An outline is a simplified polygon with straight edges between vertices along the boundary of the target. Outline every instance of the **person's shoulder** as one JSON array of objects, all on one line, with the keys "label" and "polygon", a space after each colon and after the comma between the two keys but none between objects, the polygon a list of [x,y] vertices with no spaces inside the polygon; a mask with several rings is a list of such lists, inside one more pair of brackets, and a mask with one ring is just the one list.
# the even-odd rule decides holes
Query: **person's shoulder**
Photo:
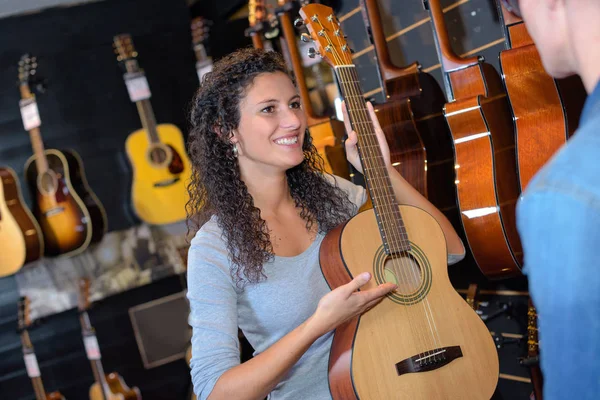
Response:
[{"label": "person's shoulder", "polygon": [[226,242],[222,234],[222,231],[217,222],[216,217],[213,216],[210,220],[205,223],[196,233],[194,237],[191,241],[188,253],[188,273],[200,273],[200,271],[206,270],[209,265],[211,269],[216,268],[220,270],[229,277],[230,271],[230,264]]},{"label": "person's shoulder", "polygon": [[324,179],[333,186],[337,187],[344,191],[347,195],[352,204],[359,208],[366,202],[367,198],[366,190],[365,188],[350,181],[344,178],[334,175],[328,174],[324,174]]}]

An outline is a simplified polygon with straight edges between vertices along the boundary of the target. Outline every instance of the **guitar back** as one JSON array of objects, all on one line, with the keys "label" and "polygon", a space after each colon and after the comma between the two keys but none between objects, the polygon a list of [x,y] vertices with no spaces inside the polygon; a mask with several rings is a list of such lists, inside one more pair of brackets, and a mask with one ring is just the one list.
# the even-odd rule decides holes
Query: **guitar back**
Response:
[{"label": "guitar back", "polygon": [[[38,174],[35,162],[35,156],[30,157],[27,161],[25,167],[26,180],[33,199],[33,212],[39,222],[44,237],[46,254],[51,256],[64,255],[72,255],[80,253],[89,246],[92,236],[91,219],[87,208],[71,183],[71,171],[65,155],[60,151],[53,149],[47,149],[44,153],[48,161],[49,173],[42,177]],[[51,185],[45,180],[53,177]]]},{"label": "guitar back", "polygon": [[[401,257],[390,258],[385,255],[378,225],[373,211],[362,212],[345,225],[329,233],[321,246],[321,263],[325,277],[332,288],[346,283],[366,269],[372,273],[373,279],[360,290],[368,290],[384,282],[396,282],[400,287],[370,311],[336,329],[330,359],[330,386],[334,399],[390,399],[394,398],[429,399],[490,399],[497,384],[498,358],[492,338],[484,324],[452,287],[447,276],[445,238],[437,222],[426,212],[410,206],[400,207],[412,249]],[[446,364],[428,371],[408,371],[396,365],[415,356],[427,357],[429,350],[459,346],[461,354]]]},{"label": "guitar back", "polygon": [[9,205],[17,200],[11,194],[11,188],[16,187],[16,182],[11,172],[4,168],[0,168],[0,277],[8,276],[17,272],[24,265],[27,253],[26,244],[24,234],[15,218],[9,210]]},{"label": "guitar back", "polygon": [[[168,224],[186,219],[186,211],[185,206],[189,198],[186,187],[187,180],[191,174],[191,163],[185,151],[185,147],[182,133],[176,126],[169,124],[161,124],[156,127],[157,133],[161,143],[151,145],[144,128],[131,133],[126,142],[126,151],[133,169],[132,201],[134,210],[140,219],[150,224]],[[155,154],[159,154],[158,158]]]}]

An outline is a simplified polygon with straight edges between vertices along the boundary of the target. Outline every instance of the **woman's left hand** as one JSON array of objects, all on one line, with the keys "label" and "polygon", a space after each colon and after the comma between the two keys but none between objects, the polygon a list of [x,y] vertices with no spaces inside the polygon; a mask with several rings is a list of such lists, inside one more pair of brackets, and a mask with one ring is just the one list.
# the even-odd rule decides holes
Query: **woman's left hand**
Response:
[{"label": "woman's left hand", "polygon": [[[346,130],[348,133],[348,137],[345,142],[346,155],[349,162],[353,165],[355,169],[362,173],[364,172],[359,158],[357,146],[358,138],[356,132],[352,130],[349,119],[347,108],[346,108],[345,101],[342,105],[342,109],[344,117],[344,123]],[[385,135],[382,130],[371,102],[366,102],[369,115],[375,129],[376,136],[378,141],[386,167],[391,165],[389,147]]]}]

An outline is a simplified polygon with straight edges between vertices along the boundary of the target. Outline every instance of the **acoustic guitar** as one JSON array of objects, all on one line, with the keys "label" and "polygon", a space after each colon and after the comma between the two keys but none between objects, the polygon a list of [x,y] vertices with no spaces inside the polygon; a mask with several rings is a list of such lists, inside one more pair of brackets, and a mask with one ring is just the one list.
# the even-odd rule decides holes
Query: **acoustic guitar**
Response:
[{"label": "acoustic guitar", "polygon": [[446,99],[440,87],[432,76],[421,71],[421,66],[416,62],[406,67],[398,67],[392,62],[383,28],[378,0],[360,0],[364,21],[376,54],[379,76],[386,102],[376,107],[378,119],[390,146],[392,161],[398,171],[422,194],[450,219],[458,232],[462,231],[457,204],[452,139],[442,112]]},{"label": "acoustic guitar", "polygon": [[450,101],[444,106],[444,114],[452,135],[454,146],[456,185],[462,222],[468,242],[476,263],[484,275],[491,279],[499,279],[520,275],[523,254],[515,223],[515,206],[520,192],[516,167],[514,135],[509,107],[501,80],[493,67],[478,57],[460,58],[451,48],[440,0],[425,0],[424,5],[430,11],[436,47],[441,63],[446,92]]},{"label": "acoustic guitar", "polygon": [[248,16],[249,28],[245,31],[246,36],[250,36],[252,41],[253,47],[256,49],[264,49],[264,44],[262,36],[262,32],[264,29],[263,25],[266,20],[267,16],[264,0],[249,0],[248,5]]},{"label": "acoustic guitar", "polygon": [[293,1],[285,0],[279,0],[277,12],[280,22],[280,26],[285,40],[285,44],[301,99],[303,108],[307,117],[308,128],[313,143],[324,162],[324,170],[335,175],[349,179],[349,170],[345,154],[345,149],[340,140],[345,134],[344,123],[326,116],[320,117],[314,111],[306,81],[304,69],[296,41],[296,34],[290,18],[290,14],[294,7]]},{"label": "acoustic guitar", "polygon": [[201,82],[204,75],[212,70],[212,66],[213,64],[212,59],[208,54],[205,44],[208,40],[210,31],[211,21],[209,21],[203,17],[196,17],[191,21],[192,43],[194,52],[197,60],[196,64],[196,68],[199,80]]},{"label": "acoustic guitar", "polygon": [[20,104],[25,128],[29,133],[34,155],[27,160],[25,166],[25,178],[32,196],[33,204],[33,212],[41,228],[45,246],[45,254],[49,256],[72,255],[82,252],[92,243],[100,242],[107,229],[106,213],[101,203],[88,185],[82,161],[78,154],[73,150],[45,149],[39,127],[41,123],[34,94],[30,91],[30,83],[37,75],[37,59],[26,54],[22,56],[19,65],[19,76],[21,100]]},{"label": "acoustic guitar", "polygon": [[24,264],[39,259],[43,253],[43,239],[41,235],[41,229],[28,208],[24,205],[17,176],[10,167],[0,167],[0,278],[13,274],[19,271]]},{"label": "acoustic guitar", "polygon": [[89,279],[85,278],[79,281],[79,298],[78,300],[79,318],[82,330],[82,335],[87,357],[90,362],[95,379],[95,383],[90,387],[89,394],[90,400],[142,400],[141,393],[137,387],[129,388],[120,375],[114,371],[105,375],[101,359],[101,355],[99,346],[94,329],[91,324],[87,311],[90,307],[89,294],[90,283]]},{"label": "acoustic guitar", "polygon": [[30,301],[26,296],[20,298],[18,305],[18,331],[20,335],[22,346],[24,360],[27,372],[32,382],[36,400],[65,400],[65,398],[57,391],[49,393],[46,392],[42,381],[40,371],[34,349],[27,330],[31,325],[31,321],[29,317],[29,311]]},{"label": "acoustic guitar", "polygon": [[370,311],[343,324],[335,330],[329,361],[329,383],[332,396],[335,400],[370,399],[435,399],[440,398],[489,400],[496,386],[499,368],[497,354],[491,335],[481,320],[450,284],[447,272],[447,254],[444,235],[437,221],[423,210],[410,206],[399,206],[392,190],[390,177],[382,156],[374,128],[367,111],[356,68],[352,61],[351,52],[331,8],[318,4],[312,4],[301,8],[300,13],[322,56],[333,66],[347,106],[351,125],[358,135],[359,154],[374,208],[363,212],[328,233],[320,247],[320,262],[323,273],[331,289],[347,283],[367,268],[374,278],[363,287],[367,290],[385,282],[395,282],[399,287]]},{"label": "acoustic guitar", "polygon": [[537,311],[530,297],[528,304],[528,324],[527,328],[528,334],[527,345],[527,357],[521,360],[521,364],[529,368],[535,400],[543,400],[543,375],[540,366],[539,341],[538,336]]},{"label": "acoustic guitar", "polygon": [[114,36],[114,45],[117,59],[126,72],[124,78],[131,100],[136,104],[143,128],[130,134],[126,141],[126,152],[133,170],[132,203],[134,211],[141,220],[149,224],[156,225],[169,224],[186,219],[185,206],[189,198],[186,185],[191,175],[191,163],[186,153],[183,135],[175,125],[169,124],[157,125],[150,101],[151,94],[143,71],[138,64],[136,51],[131,37],[128,33]]},{"label": "acoustic guitar", "polygon": [[[504,28],[504,34],[507,50],[500,52],[500,65],[513,115],[516,136],[517,162],[521,189],[524,190],[533,176],[567,140],[570,134],[569,116],[566,111],[567,106],[561,97],[557,83],[544,69],[539,53],[522,20],[508,10],[512,7],[504,0],[498,0],[498,13]],[[569,87],[569,91],[579,92],[580,97],[585,98],[585,92],[575,83]]]}]

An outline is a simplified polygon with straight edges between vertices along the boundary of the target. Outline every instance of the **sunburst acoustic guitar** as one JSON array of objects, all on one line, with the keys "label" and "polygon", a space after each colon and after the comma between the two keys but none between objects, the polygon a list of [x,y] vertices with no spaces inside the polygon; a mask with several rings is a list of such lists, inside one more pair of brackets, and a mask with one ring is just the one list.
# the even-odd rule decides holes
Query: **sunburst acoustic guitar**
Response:
[{"label": "sunburst acoustic guitar", "polygon": [[370,311],[338,327],[335,332],[329,362],[329,381],[331,394],[335,400],[368,399],[490,399],[497,384],[499,367],[497,354],[491,335],[481,320],[450,284],[447,271],[447,253],[444,235],[436,220],[421,209],[410,206],[399,206],[394,196],[388,171],[383,159],[374,128],[367,111],[356,68],[338,22],[331,8],[318,4],[312,4],[301,8],[300,13],[321,54],[333,67],[349,112],[350,123],[358,135],[359,152],[374,209],[362,212],[326,235],[320,250],[321,269],[330,287],[334,288],[347,283],[367,267],[374,277],[366,286],[366,290],[384,282],[396,282],[399,287]]},{"label": "sunburst acoustic guitar", "polygon": [[87,183],[81,159],[74,150],[45,149],[39,128],[41,124],[37,107],[36,98],[30,89],[30,83],[37,75],[37,59],[27,54],[22,56],[19,65],[19,76],[21,99],[21,111],[25,128],[29,133],[34,155],[28,159],[25,165],[25,176],[33,201],[33,212],[41,228],[43,235],[46,255],[51,256],[77,254],[86,249],[89,245],[100,241],[107,229],[107,221],[104,208]]},{"label": "sunburst acoustic guitar", "polygon": [[17,176],[11,168],[5,167],[0,167],[0,278],[18,272],[24,264],[38,259],[43,253],[43,239],[41,235],[41,229],[28,208],[24,205]]},{"label": "sunburst acoustic guitar", "polygon": [[28,331],[31,321],[29,317],[29,307],[30,303],[28,297],[21,297],[18,304],[18,330],[20,335],[22,346],[24,360],[26,367],[27,373],[31,380],[36,400],[66,400],[59,391],[48,393],[45,390],[41,376],[40,370],[35,353]]},{"label": "sunburst acoustic guitar", "polygon": [[124,78],[131,100],[136,104],[143,128],[130,134],[126,141],[126,151],[133,169],[132,202],[134,211],[141,220],[149,224],[158,225],[174,223],[186,219],[185,206],[189,197],[185,186],[191,175],[191,164],[185,150],[183,135],[174,124],[161,124],[157,125],[150,100],[151,93],[144,72],[138,65],[136,51],[131,37],[128,33],[114,36],[114,45],[118,60],[125,70]]}]

